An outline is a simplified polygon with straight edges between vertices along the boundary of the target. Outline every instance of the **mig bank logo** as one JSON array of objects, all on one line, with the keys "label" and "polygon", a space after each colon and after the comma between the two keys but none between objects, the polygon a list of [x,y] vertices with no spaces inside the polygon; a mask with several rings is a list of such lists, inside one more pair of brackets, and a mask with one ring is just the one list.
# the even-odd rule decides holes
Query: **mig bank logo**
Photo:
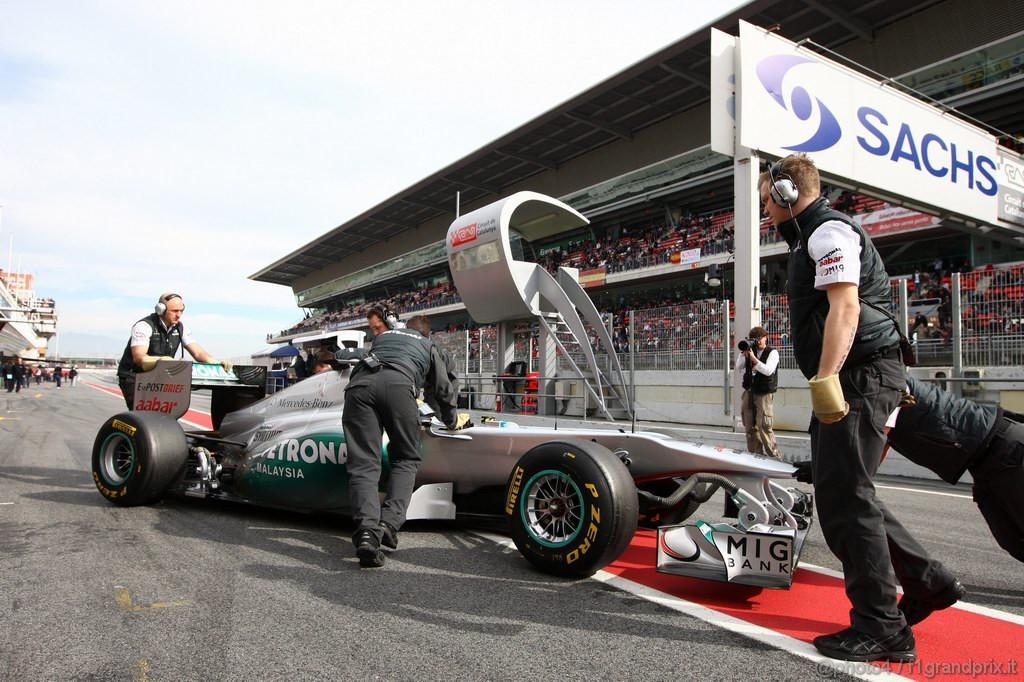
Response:
[{"label": "mig bank logo", "polygon": [[835,115],[820,99],[810,94],[807,89],[798,83],[787,93],[783,90],[788,75],[792,81],[799,72],[799,67],[806,65],[818,65],[815,60],[797,55],[781,54],[764,58],[756,67],[756,73],[760,82],[767,92],[777,104],[803,122],[810,135],[803,142],[782,147],[793,152],[815,152],[827,149],[835,145],[842,136],[842,129]]}]

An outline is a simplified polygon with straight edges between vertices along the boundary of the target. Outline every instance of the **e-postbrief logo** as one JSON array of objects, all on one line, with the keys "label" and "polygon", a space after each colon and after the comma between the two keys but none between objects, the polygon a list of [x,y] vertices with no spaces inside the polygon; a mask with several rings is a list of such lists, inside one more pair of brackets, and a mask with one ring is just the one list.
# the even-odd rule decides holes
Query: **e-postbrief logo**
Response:
[{"label": "e-postbrief logo", "polygon": [[801,121],[813,123],[816,118],[817,128],[809,138],[800,143],[782,147],[793,152],[817,152],[834,146],[842,136],[842,129],[835,115],[820,99],[810,94],[806,88],[798,84],[792,88],[788,101],[783,90],[783,83],[788,75],[796,68],[806,64],[819,64],[815,60],[797,55],[781,54],[767,57],[757,64],[756,73],[759,80],[769,95],[785,110],[791,113]]}]

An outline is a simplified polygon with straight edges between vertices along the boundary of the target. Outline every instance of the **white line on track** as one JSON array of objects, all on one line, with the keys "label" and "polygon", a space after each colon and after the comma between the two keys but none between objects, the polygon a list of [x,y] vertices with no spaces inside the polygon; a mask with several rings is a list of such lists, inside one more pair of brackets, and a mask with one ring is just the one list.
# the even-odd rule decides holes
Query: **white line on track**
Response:
[{"label": "white line on track", "polygon": [[[821,656],[811,644],[722,613],[708,607],[664,593],[655,589],[604,571],[598,571],[592,578],[647,600],[657,603],[673,610],[698,619],[725,630],[744,636],[815,662],[819,673],[835,670],[858,679],[894,681],[910,679],[874,666],[869,669],[862,667],[854,667],[847,663]],[[509,538],[487,532],[473,531],[477,535],[509,548],[515,549],[514,544]]]},{"label": "white line on track", "polygon": [[925,490],[896,486],[884,485],[876,484],[875,487],[885,489],[917,493],[951,497],[969,500],[972,500],[972,496],[968,495],[949,493],[938,491]]},{"label": "white line on track", "polygon": [[13,505],[16,503],[12,502],[0,502],[0,505]]}]

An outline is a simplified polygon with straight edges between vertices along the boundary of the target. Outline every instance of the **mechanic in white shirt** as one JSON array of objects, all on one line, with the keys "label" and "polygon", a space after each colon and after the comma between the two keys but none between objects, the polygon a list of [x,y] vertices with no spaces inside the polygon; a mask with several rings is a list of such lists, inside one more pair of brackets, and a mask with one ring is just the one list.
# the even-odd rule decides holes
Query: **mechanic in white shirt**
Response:
[{"label": "mechanic in white shirt", "polygon": [[[953,574],[924,549],[876,496],[873,481],[886,443],[885,420],[898,404],[906,384],[899,329],[887,311],[891,289],[883,261],[861,226],[848,216],[833,210],[821,192],[821,181],[814,162],[804,154],[793,154],[770,166],[759,178],[758,188],[765,214],[785,239],[790,250],[786,288],[795,359],[810,388],[813,414],[809,428],[815,500],[821,530],[829,548],[842,561],[846,593],[851,603],[850,628],[814,638],[813,645],[824,655],[841,660],[913,662],[916,657],[916,642],[912,626],[960,599],[965,592]],[[898,602],[897,580],[905,592]]]},{"label": "mechanic in white shirt", "polygon": [[136,373],[152,370],[160,359],[173,359],[182,347],[198,362],[222,364],[230,371],[230,363],[220,363],[204,350],[181,320],[185,307],[183,299],[179,294],[168,292],[160,296],[153,313],[135,323],[132,328],[130,337],[118,366],[118,380],[128,408],[134,409],[134,393]]}]

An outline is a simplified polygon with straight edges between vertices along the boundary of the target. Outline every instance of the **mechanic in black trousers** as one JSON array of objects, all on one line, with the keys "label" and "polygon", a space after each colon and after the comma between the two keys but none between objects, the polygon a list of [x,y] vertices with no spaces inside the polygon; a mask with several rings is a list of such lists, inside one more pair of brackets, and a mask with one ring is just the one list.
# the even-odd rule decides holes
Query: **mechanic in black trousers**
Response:
[{"label": "mechanic in black trousers", "polygon": [[[346,388],[342,421],[346,441],[351,513],[357,528],[352,538],[361,567],[381,567],[386,560],[381,545],[397,549],[397,532],[404,522],[421,461],[419,446],[420,429],[417,396],[422,386],[429,385],[441,419],[451,431],[468,425],[469,414],[456,414],[456,394],[448,377],[445,364],[428,336],[431,330],[425,316],[415,316],[404,329],[393,315],[385,320],[390,328],[375,337],[368,353],[344,349],[335,354],[338,360],[347,361],[360,356]],[[388,451],[389,473],[385,498],[382,505],[378,492],[382,470],[382,432],[387,431],[389,439]]]},{"label": "mechanic in black trousers", "polygon": [[956,484],[967,470],[974,478],[973,497],[998,544],[1018,561],[1024,562],[1024,460],[1024,416],[993,406],[985,406],[949,393],[930,383],[907,378],[909,395],[901,404],[894,425],[888,432],[888,443],[911,461],[934,472],[947,482]]},{"label": "mechanic in black trousers", "polygon": [[[851,604],[851,627],[833,634],[818,636],[813,643],[820,653],[835,659],[855,661],[915,661],[916,643],[910,626],[928,616],[933,610],[951,605],[964,594],[961,584],[908,533],[875,495],[873,481],[885,447],[885,421],[899,403],[905,384],[905,369],[900,352],[900,334],[894,319],[887,314],[890,286],[881,258],[863,229],[849,217],[832,209],[820,192],[820,177],[814,164],[804,153],[785,157],[762,174],[758,184],[764,211],[786,241],[790,250],[787,286],[794,355],[803,374],[809,381],[813,412],[809,430],[816,506],[824,539],[843,566],[846,592]],[[904,600],[897,605],[897,577],[905,590]]]}]

